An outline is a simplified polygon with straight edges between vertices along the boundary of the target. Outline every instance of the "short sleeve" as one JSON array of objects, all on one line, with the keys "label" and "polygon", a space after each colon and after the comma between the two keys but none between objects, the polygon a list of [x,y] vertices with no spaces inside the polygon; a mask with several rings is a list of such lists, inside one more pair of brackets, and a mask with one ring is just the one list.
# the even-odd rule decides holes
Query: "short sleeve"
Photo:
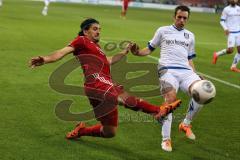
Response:
[{"label": "short sleeve", "polygon": [[226,9],[225,7],[221,15],[221,21],[225,21],[227,17],[227,14]]},{"label": "short sleeve", "polygon": [[156,47],[160,46],[161,34],[161,32],[160,27],[155,33],[152,39],[153,40],[150,40],[148,44],[148,48],[153,51]]},{"label": "short sleeve", "polygon": [[74,48],[76,52],[77,51],[78,51],[84,48],[85,41],[84,38],[85,37],[79,36],[77,37],[71,42],[70,43],[68,46],[70,46]]}]

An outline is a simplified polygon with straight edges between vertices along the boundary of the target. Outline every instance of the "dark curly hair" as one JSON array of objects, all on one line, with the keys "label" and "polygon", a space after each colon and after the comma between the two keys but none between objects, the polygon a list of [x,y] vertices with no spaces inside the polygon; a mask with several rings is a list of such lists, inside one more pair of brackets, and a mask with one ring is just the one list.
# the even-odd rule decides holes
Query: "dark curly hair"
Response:
[{"label": "dark curly hair", "polygon": [[99,24],[100,23],[96,20],[92,18],[87,18],[89,19],[85,19],[81,24],[80,27],[81,31],[77,34],[80,36],[83,36],[84,35],[83,31],[86,30],[87,30],[92,26],[90,25],[97,23],[95,24]]}]

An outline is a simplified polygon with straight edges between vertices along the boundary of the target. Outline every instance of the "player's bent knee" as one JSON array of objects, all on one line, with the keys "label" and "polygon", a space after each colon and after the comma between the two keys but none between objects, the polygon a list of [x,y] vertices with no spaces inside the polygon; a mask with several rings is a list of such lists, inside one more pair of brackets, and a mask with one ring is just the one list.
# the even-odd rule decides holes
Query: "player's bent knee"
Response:
[{"label": "player's bent knee", "polygon": [[165,102],[170,103],[172,103],[177,100],[177,98],[176,91],[174,90],[172,91],[171,91],[164,95]]},{"label": "player's bent knee", "polygon": [[107,138],[112,138],[116,136],[116,132],[106,132],[108,133],[104,133],[104,137]]},{"label": "player's bent knee", "polygon": [[116,136],[117,127],[113,126],[103,126],[103,133],[105,138],[111,138],[115,136]]},{"label": "player's bent knee", "polygon": [[177,100],[176,95],[175,97],[171,97],[167,99],[166,100],[167,103],[169,104],[175,102]]}]

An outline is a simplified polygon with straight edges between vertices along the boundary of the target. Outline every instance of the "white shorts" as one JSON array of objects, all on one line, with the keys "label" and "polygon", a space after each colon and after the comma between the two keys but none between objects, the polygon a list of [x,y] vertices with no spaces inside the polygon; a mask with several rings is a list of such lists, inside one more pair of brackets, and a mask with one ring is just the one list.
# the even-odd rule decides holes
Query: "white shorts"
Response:
[{"label": "white shorts", "polygon": [[228,36],[228,48],[231,48],[236,46],[240,46],[240,32],[236,33],[230,33]]},{"label": "white shorts", "polygon": [[166,72],[159,77],[160,84],[160,88],[165,87],[161,85],[164,85],[164,83],[166,88],[166,86],[170,87],[169,86],[173,87],[176,91],[177,92],[179,88],[184,92],[188,94],[189,94],[189,88],[192,83],[196,81],[201,80],[199,76],[193,71],[188,69],[168,69]]}]

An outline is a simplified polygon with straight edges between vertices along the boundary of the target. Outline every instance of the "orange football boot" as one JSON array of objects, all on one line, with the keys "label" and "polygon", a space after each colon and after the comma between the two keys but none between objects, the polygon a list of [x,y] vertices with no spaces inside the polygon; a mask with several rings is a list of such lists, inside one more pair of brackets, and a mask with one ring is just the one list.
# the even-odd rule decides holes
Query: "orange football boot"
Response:
[{"label": "orange football boot", "polygon": [[172,112],[178,107],[180,106],[181,102],[181,100],[177,100],[172,103],[168,104],[164,104],[160,106],[159,114],[158,112],[155,116],[155,118],[158,120],[164,118],[165,116]]},{"label": "orange football boot", "polygon": [[76,125],[75,129],[70,132],[67,133],[66,138],[69,139],[76,139],[80,137],[80,135],[79,134],[81,130],[85,128],[85,123],[81,122],[80,123]]},{"label": "orange football boot", "polygon": [[187,138],[194,140],[196,139],[196,137],[192,131],[191,128],[193,126],[189,125],[185,125],[183,122],[179,124],[179,131],[181,131],[185,132]]},{"label": "orange football boot", "polygon": [[236,67],[231,67],[231,71],[235,72],[240,73],[240,69],[239,69]]},{"label": "orange football boot", "polygon": [[216,64],[218,58],[217,53],[218,52],[215,52],[213,53],[212,64]]}]

